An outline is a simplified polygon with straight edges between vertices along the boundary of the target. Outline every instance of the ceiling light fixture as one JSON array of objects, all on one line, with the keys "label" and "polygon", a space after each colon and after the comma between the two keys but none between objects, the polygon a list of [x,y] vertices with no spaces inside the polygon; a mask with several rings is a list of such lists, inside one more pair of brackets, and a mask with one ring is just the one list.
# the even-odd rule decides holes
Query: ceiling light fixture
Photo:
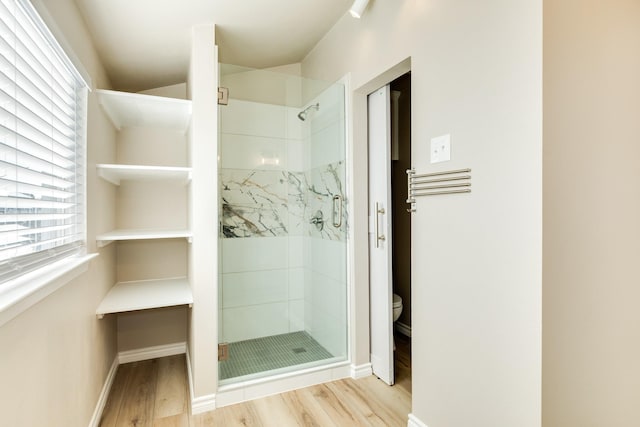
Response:
[{"label": "ceiling light fixture", "polygon": [[364,11],[368,4],[369,0],[355,0],[353,4],[350,9],[350,13],[354,18],[358,18],[359,19]]}]

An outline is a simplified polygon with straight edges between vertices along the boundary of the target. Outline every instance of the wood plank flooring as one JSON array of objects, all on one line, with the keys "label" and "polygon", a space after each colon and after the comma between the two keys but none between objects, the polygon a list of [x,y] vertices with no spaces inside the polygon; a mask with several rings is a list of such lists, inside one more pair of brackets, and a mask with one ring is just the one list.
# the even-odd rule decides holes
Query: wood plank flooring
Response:
[{"label": "wood plank flooring", "polygon": [[396,385],[391,388],[373,376],[357,380],[348,378],[221,408],[193,416],[189,414],[189,395],[184,355],[174,356],[121,365],[118,370],[101,421],[100,427],[231,427],[240,426],[263,427],[296,427],[300,426],[319,427],[366,426],[405,427],[411,408],[411,380],[410,339],[400,335],[396,336]]}]

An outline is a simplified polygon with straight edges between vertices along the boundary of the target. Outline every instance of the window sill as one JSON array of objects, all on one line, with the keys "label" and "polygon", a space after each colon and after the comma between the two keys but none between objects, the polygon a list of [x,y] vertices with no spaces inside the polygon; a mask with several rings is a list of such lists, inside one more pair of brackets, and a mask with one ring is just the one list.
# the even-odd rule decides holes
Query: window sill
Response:
[{"label": "window sill", "polygon": [[70,257],[59,261],[10,281],[2,284],[0,288],[0,327],[63,286],[81,274],[87,271],[89,261],[99,254],[89,254],[89,255]]}]

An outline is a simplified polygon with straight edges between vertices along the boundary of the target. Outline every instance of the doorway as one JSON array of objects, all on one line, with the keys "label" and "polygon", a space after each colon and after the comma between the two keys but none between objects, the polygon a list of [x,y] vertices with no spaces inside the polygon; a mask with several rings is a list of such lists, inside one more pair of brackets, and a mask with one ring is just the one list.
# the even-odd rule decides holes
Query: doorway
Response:
[{"label": "doorway", "polygon": [[391,158],[392,228],[392,263],[393,293],[401,298],[402,308],[398,320],[394,322],[394,338],[396,350],[394,357],[394,369],[396,384],[405,387],[411,392],[411,270],[411,213],[407,211],[407,170],[411,168],[411,74],[408,73],[391,82],[391,105],[392,109],[391,120],[392,143]]},{"label": "doorway", "polygon": [[397,381],[411,390],[411,215],[407,210],[407,169],[411,169],[411,76],[410,71],[368,95],[369,164],[370,272],[371,359],[374,374],[391,386]]}]

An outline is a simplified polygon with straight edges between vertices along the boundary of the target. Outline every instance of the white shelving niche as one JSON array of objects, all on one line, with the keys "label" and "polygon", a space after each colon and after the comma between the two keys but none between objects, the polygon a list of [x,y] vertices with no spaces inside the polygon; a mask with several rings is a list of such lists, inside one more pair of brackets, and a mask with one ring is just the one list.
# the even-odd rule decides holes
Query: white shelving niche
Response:
[{"label": "white shelving niche", "polygon": [[[98,176],[117,187],[116,229],[100,234],[96,237],[98,246],[102,247],[118,241],[125,245],[130,241],[149,240],[154,245],[161,245],[164,239],[186,239],[189,244],[193,236],[187,225],[188,191],[193,169],[187,165],[187,147],[186,136],[191,120],[191,101],[187,100],[107,90],[96,90],[100,105],[118,131],[116,164],[96,164]],[[192,306],[193,297],[186,271],[181,271],[174,277],[146,280],[133,280],[129,277],[118,277],[118,281],[105,296],[96,311],[97,318],[102,318],[107,314],[185,305]],[[160,264],[164,261],[160,259],[156,262]]]}]

